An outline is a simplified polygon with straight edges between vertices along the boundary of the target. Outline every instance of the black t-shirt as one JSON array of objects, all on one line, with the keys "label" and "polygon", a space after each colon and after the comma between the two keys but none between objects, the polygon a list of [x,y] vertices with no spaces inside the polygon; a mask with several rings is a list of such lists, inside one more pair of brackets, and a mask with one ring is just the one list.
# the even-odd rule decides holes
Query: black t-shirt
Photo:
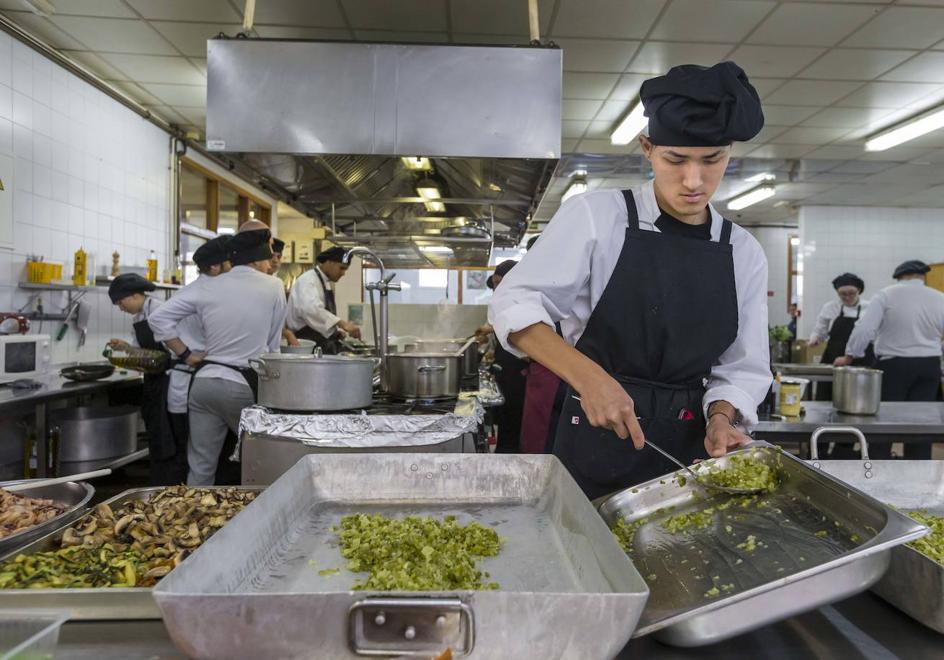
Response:
[{"label": "black t-shirt", "polygon": [[685,237],[703,240],[710,240],[711,226],[710,217],[705,223],[698,225],[693,225],[685,223],[668,214],[660,209],[660,215],[655,224],[659,231],[663,233],[683,236]]}]

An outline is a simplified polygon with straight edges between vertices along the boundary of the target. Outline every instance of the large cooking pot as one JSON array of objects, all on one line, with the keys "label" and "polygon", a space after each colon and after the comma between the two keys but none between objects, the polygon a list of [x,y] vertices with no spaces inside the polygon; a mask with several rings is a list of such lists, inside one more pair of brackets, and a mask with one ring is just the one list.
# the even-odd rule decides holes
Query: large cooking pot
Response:
[{"label": "large cooking pot", "polygon": [[833,370],[833,386],[832,395],[833,407],[838,411],[849,414],[868,415],[876,415],[880,407],[882,384],[882,371],[874,369],[857,367],[838,367]]},{"label": "large cooking pot", "polygon": [[51,423],[50,428],[53,435],[58,438],[58,465],[80,463],[124,456],[137,451],[138,408],[131,406],[118,407],[79,407],[51,411],[49,415]]},{"label": "large cooking pot", "polygon": [[481,358],[478,343],[474,341],[467,345],[467,339],[416,339],[404,345],[404,352],[413,353],[438,353],[455,354],[465,346],[462,356],[462,379],[477,376]]},{"label": "large cooking pot", "polygon": [[375,359],[341,356],[322,356],[274,353],[267,353],[249,361],[250,365],[259,375],[259,392],[258,403],[266,407],[298,411],[332,411],[362,408],[370,405],[372,401]]},{"label": "large cooking pot", "polygon": [[410,399],[429,399],[452,398],[458,396],[462,374],[461,357],[455,354],[406,352],[387,356],[387,379],[388,391],[392,396]]}]

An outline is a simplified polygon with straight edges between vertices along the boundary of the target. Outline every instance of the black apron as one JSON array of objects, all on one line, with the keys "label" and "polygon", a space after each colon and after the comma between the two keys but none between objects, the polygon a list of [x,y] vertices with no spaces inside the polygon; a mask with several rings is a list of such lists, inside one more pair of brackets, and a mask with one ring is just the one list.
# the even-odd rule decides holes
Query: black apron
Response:
[{"label": "black apron", "polygon": [[[323,354],[330,355],[335,355],[341,352],[342,348],[340,340],[341,338],[339,332],[335,331],[330,337],[325,337],[308,325],[295,332],[296,338],[314,341],[321,349]],[[325,304],[325,309],[332,314],[337,314],[336,300],[334,291],[328,289],[322,275],[316,268],[315,273],[321,285],[323,291]]]},{"label": "black apron", "polygon": [[[845,355],[846,347],[855,325],[861,315],[861,303],[857,308],[857,313],[855,317],[849,317],[842,314],[842,306],[840,310],[840,314],[832,323],[829,330],[827,344],[821,359],[822,364],[831,364],[837,358]],[[875,360],[873,346],[869,344],[864,357],[854,359],[853,366],[871,366]]]},{"label": "black apron", "polygon": [[[617,264],[575,347],[614,376],[632,398],[643,432],[650,439],[686,463],[707,455],[704,448],[705,422],[702,407],[706,378],[724,351],[734,342],[738,331],[738,304],[735,283],[730,221],[724,219],[719,242],[640,229],[632,191],[623,191],[628,214],[628,226]],[[630,440],[622,440],[612,431],[591,426],[572,390],[567,389],[553,449],[590,500],[673,471],[677,468],[652,449],[636,450]]]},{"label": "black apron", "polygon": [[[148,435],[151,485],[173,485],[181,483],[186,474],[181,475],[181,465],[185,462],[186,450],[186,436],[181,438],[181,425],[173,420],[167,409],[167,394],[170,380],[167,372],[159,374],[143,374],[143,392],[141,411]],[[155,339],[147,319],[133,323],[133,331],[138,345],[142,348],[167,352],[163,345]]]}]

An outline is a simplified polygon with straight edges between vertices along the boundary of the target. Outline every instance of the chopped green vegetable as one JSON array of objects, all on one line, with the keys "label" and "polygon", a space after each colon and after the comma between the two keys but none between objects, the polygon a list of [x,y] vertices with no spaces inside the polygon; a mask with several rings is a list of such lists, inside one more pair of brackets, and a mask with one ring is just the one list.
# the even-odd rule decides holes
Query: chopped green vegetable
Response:
[{"label": "chopped green vegetable", "polygon": [[611,529],[624,551],[628,553],[632,553],[635,534],[640,527],[649,520],[645,518],[632,522],[626,522],[623,518],[619,518],[616,523]]},{"label": "chopped green vegetable", "polygon": [[717,586],[714,586],[706,592],[705,592],[704,596],[707,598],[714,598],[719,596],[721,592]]},{"label": "chopped green vegetable", "polygon": [[737,548],[744,550],[749,553],[753,553],[757,546],[757,538],[753,535],[749,535],[744,542],[737,545]]},{"label": "chopped green vegetable", "polygon": [[318,570],[318,575],[324,577],[324,576],[335,575],[340,573],[340,569],[336,568],[330,568],[326,569]]},{"label": "chopped green vegetable", "polygon": [[695,529],[703,529],[709,527],[712,522],[713,509],[709,508],[702,511],[678,514],[668,518],[661,523],[661,527],[667,531],[673,534],[681,533]]},{"label": "chopped green vegetable", "polygon": [[922,511],[914,511],[907,514],[913,519],[927,526],[930,530],[929,534],[909,543],[908,546],[913,548],[939,563],[944,564],[944,516],[935,516]]},{"label": "chopped green vegetable", "polygon": [[106,587],[134,587],[146,581],[145,577],[148,567],[144,556],[136,550],[108,544],[97,546],[72,546],[53,551],[39,552],[27,555],[21,554],[0,565],[0,589],[81,588]]},{"label": "chopped green vegetable", "polygon": [[704,476],[706,483],[718,486],[770,492],[776,489],[778,482],[776,472],[769,464],[750,455],[735,455],[728,458],[725,467],[709,467]]},{"label": "chopped green vegetable", "polygon": [[827,537],[829,533],[825,530],[820,530],[816,532],[815,531],[815,536],[820,537]]},{"label": "chopped green vegetable", "polygon": [[486,581],[488,574],[476,569],[476,558],[496,556],[500,552],[502,540],[494,530],[474,522],[464,526],[459,524],[454,516],[447,516],[441,521],[428,517],[408,516],[401,520],[379,515],[359,514],[344,516],[339,527],[333,529],[339,535],[341,554],[348,560],[347,569],[353,572],[369,572],[368,578],[355,582],[354,590],[401,591],[439,591],[497,589],[499,584]]}]

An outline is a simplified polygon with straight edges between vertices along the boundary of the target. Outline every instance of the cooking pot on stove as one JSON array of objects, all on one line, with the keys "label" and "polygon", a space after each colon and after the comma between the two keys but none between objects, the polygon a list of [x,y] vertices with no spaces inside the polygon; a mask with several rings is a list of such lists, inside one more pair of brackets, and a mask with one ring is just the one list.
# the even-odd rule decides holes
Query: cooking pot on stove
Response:
[{"label": "cooking pot on stove", "polygon": [[266,407],[296,411],[333,411],[363,408],[371,405],[373,390],[373,378],[376,359],[342,356],[323,356],[296,354],[267,353],[248,361],[259,376],[259,390],[258,403]]},{"label": "cooking pot on stove", "polygon": [[458,396],[462,374],[462,356],[454,354],[437,352],[422,353],[414,352],[387,355],[387,382],[389,394],[396,397],[411,399],[432,399],[453,398]]},{"label": "cooking pot on stove", "polygon": [[417,339],[404,344],[404,352],[413,353],[456,353],[462,349],[462,360],[461,365],[463,378],[469,378],[477,376],[481,358],[479,350],[479,344],[475,341],[468,343],[467,339]]}]

